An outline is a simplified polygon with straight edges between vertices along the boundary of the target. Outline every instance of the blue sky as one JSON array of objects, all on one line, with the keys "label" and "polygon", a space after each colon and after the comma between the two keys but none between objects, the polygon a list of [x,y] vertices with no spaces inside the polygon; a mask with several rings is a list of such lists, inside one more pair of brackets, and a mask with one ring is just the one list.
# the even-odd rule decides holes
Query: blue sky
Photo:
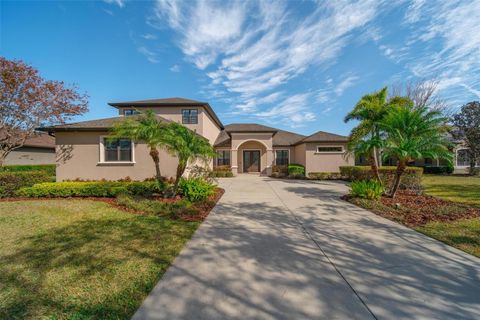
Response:
[{"label": "blue sky", "polygon": [[209,102],[225,124],[235,122],[256,122],[306,134],[319,130],[347,134],[353,124],[343,124],[343,117],[362,95],[388,85],[423,79],[436,79],[440,95],[453,107],[480,98],[480,0],[466,1],[443,0],[387,1],[373,0],[353,1],[230,1],[145,1],[112,0],[100,1],[43,2],[0,1],[0,54],[11,59],[21,59],[39,69],[44,77],[73,83],[90,95],[90,111],[77,120],[83,120],[114,116],[116,112],[106,102],[180,96]]}]

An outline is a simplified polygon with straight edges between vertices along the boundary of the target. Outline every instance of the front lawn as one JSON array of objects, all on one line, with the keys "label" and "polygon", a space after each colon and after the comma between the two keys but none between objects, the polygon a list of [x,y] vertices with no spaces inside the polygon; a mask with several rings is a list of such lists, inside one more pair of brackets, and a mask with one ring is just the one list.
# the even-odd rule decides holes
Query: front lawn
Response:
[{"label": "front lawn", "polygon": [[459,202],[476,205],[480,205],[480,177],[464,176],[453,176],[431,175],[424,175],[422,181],[425,188],[425,193],[455,202]]},{"label": "front lawn", "polygon": [[0,202],[0,319],[128,319],[133,314],[198,226],[200,222],[188,222],[155,216],[144,216],[125,212],[99,201],[69,200],[47,200]]}]

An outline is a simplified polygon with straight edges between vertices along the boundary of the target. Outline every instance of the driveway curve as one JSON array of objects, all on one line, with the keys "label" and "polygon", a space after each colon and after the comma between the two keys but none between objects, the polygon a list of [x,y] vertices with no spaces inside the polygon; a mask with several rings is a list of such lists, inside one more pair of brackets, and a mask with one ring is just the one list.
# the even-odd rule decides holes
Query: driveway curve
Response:
[{"label": "driveway curve", "polygon": [[226,193],[134,315],[134,319],[480,319],[480,259],[474,257],[339,199],[349,189],[340,182],[281,180],[249,175],[240,175],[234,178],[220,180],[220,185],[226,189]]}]

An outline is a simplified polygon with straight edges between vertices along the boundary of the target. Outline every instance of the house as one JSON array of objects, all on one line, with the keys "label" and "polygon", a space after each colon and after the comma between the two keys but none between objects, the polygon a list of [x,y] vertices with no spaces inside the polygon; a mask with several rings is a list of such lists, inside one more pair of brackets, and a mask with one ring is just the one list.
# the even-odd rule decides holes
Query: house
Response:
[{"label": "house", "polygon": [[55,152],[55,138],[43,132],[36,132],[32,137],[28,138],[22,146],[11,151],[4,160],[4,165],[27,165],[50,164],[55,164],[56,153]]},{"label": "house", "polygon": [[[229,124],[224,126],[212,108],[208,103],[181,98],[161,99],[111,103],[108,104],[118,110],[119,116],[112,118],[93,120],[42,128],[40,129],[56,136],[57,164],[57,181],[78,178],[96,180],[101,179],[114,180],[128,177],[137,180],[153,177],[154,167],[146,145],[125,139],[112,140],[107,138],[108,132],[117,121],[121,121],[124,117],[133,116],[143,110],[153,110],[161,121],[177,121],[206,138],[215,148],[217,155],[211,166],[230,166],[233,174],[250,173],[271,174],[273,166],[297,163],[305,166],[306,172],[338,172],[341,165],[354,165],[354,158],[346,156],[345,149],[348,137],[320,131],[308,136],[298,134],[258,124],[248,123]],[[164,150],[160,150],[161,175],[173,177],[178,161]]]}]

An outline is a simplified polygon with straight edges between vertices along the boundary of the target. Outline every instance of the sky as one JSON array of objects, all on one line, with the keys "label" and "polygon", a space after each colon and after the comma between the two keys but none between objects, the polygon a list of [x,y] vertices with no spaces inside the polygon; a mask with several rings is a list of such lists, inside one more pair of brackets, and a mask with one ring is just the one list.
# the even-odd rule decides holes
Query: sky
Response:
[{"label": "sky", "polygon": [[453,0],[273,1],[149,1],[119,0],[97,1],[2,1],[0,5],[0,54],[6,58],[22,60],[38,69],[43,77],[73,84],[89,95],[89,112],[73,120],[78,121],[116,116],[116,110],[106,103],[170,97],[182,97],[209,102],[224,124],[242,122],[254,122],[304,134],[321,130],[347,135],[355,123],[344,123],[343,118],[363,95],[390,86],[421,80],[435,80],[438,84],[438,93],[452,107],[458,107],[467,102],[480,99],[480,0],[460,1]]}]

